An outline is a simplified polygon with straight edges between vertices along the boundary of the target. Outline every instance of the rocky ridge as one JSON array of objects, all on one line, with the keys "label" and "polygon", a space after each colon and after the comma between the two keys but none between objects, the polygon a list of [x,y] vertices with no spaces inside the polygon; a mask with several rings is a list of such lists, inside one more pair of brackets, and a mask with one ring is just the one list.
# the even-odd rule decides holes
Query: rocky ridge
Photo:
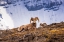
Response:
[{"label": "rocky ridge", "polygon": [[36,28],[36,32],[34,29],[31,29],[27,31],[23,31],[19,32],[18,33],[17,28],[12,29],[8,30],[0,30],[0,42],[64,42],[64,22],[59,22],[61,23],[53,23],[49,25],[42,27]]}]

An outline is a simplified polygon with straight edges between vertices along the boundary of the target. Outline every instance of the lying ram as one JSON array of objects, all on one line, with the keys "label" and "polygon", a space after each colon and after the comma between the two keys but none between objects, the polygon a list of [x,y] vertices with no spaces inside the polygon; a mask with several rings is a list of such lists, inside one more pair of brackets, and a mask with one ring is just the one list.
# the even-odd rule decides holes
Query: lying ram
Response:
[{"label": "lying ram", "polygon": [[[39,18],[38,17],[34,17],[36,18],[31,17],[30,22],[30,24],[20,26],[18,29],[18,31],[27,30],[32,29],[36,29],[36,25],[38,25],[36,23],[37,19],[39,23]],[[31,24],[31,22],[32,22],[32,23]]]}]

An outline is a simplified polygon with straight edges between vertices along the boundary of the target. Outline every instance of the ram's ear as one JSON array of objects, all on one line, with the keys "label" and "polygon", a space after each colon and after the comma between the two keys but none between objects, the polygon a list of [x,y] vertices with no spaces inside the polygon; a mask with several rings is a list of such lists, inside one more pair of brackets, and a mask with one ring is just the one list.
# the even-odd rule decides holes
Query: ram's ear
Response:
[{"label": "ram's ear", "polygon": [[37,17],[35,17],[36,21],[38,20],[39,23],[39,18]]},{"label": "ram's ear", "polygon": [[30,22],[30,24],[32,20],[33,22],[33,17],[31,17]]}]

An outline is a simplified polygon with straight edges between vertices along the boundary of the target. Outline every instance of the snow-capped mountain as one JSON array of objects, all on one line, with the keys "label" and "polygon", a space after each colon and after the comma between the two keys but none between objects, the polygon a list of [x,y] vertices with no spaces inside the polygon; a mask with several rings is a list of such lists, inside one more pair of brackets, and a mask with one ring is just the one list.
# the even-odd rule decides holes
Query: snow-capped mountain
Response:
[{"label": "snow-capped mountain", "polygon": [[[8,4],[3,7],[3,9],[6,9],[6,13],[10,16],[14,23],[14,27],[17,27],[24,24],[29,24],[30,22],[30,18],[33,17],[39,17],[40,21],[40,23],[46,22],[47,24],[51,24],[51,23],[64,21],[63,16],[64,18],[64,8],[63,10],[64,4],[63,3],[64,1],[62,0],[61,0],[62,2],[62,3],[59,7],[58,5],[59,9],[56,11],[50,10],[46,10],[45,12],[45,8],[43,8],[33,11],[34,10],[30,11],[28,10],[25,5],[29,5],[29,6],[31,5],[27,4],[24,3],[30,1],[28,0],[24,1],[26,0],[19,0],[18,2],[18,0],[13,4]],[[39,4],[37,2],[37,6],[38,5],[41,3],[43,2],[39,2]],[[45,2],[47,3],[49,1],[46,0]],[[39,22],[37,25],[39,26]],[[51,1],[54,2],[54,0]],[[59,0],[57,1],[60,2]],[[31,4],[33,5],[32,2]],[[42,1],[44,0],[40,0]],[[36,4],[35,2],[34,4]],[[31,1],[32,1],[33,0],[31,0]],[[12,1],[11,0],[11,2],[12,2]],[[35,8],[35,7],[34,6],[34,8]],[[37,8],[37,7],[36,6],[36,8]]]},{"label": "snow-capped mountain", "polygon": [[48,10],[58,10],[60,5],[62,4],[62,1],[60,0],[61,1],[56,0],[52,1],[53,0],[27,0],[29,1],[25,0],[24,3],[25,7],[30,11],[41,10],[39,9],[46,8]]},{"label": "snow-capped mountain", "polygon": [[15,4],[16,2],[23,1],[24,4],[26,8],[30,11],[34,11],[39,10],[43,8],[46,8],[46,10],[54,10],[54,11],[58,10],[61,4],[63,3],[62,0],[1,0],[0,3],[1,7],[2,5],[11,4]]},{"label": "snow-capped mountain", "polygon": [[6,31],[6,26],[2,18],[0,18],[0,30],[3,30],[3,27]]},{"label": "snow-capped mountain", "polygon": [[2,30],[11,29],[15,26],[14,25],[13,21],[9,15],[6,11],[7,10],[2,7],[4,6],[0,6],[0,29]]}]

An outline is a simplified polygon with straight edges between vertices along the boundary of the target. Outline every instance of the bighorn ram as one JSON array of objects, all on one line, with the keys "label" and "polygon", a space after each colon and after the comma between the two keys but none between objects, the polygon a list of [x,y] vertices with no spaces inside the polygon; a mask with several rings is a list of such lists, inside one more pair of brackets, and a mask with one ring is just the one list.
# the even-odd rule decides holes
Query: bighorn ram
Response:
[{"label": "bighorn ram", "polygon": [[[38,20],[39,23],[39,18],[38,17],[32,18],[34,17],[31,17],[30,22],[30,24],[20,26],[18,29],[18,31],[27,30],[32,29],[32,28],[36,29],[36,21]],[[32,23],[31,24],[31,22],[32,22]]]}]

